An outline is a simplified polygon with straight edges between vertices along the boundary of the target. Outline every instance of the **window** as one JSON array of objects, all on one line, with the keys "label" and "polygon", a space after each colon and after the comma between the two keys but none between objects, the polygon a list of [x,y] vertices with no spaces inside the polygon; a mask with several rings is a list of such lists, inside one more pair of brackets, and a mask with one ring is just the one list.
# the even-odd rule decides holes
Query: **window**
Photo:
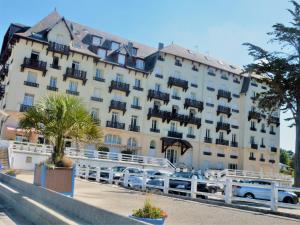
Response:
[{"label": "window", "polygon": [[138,123],[137,120],[138,122],[138,117],[136,116],[132,116],[131,119],[131,126],[135,127],[135,125],[136,127]]},{"label": "window", "polygon": [[109,134],[105,136],[105,143],[108,144],[121,144],[121,137],[117,135],[113,135]]},{"label": "window", "polygon": [[126,64],[125,63],[125,55],[121,54],[119,54],[118,57],[118,63],[122,65]]},{"label": "window", "polygon": [[264,138],[261,138],[261,146],[264,146]]},{"label": "window", "polygon": [[103,71],[97,68],[96,71],[95,77],[98,78],[103,78]]},{"label": "window", "polygon": [[36,74],[32,72],[28,72],[27,81],[27,82],[36,83],[37,81],[37,75]]},{"label": "window", "polygon": [[134,107],[135,106],[139,106],[140,105],[139,102],[139,98],[135,96],[134,95],[133,102]]},{"label": "window", "polygon": [[33,51],[32,51],[31,55],[31,59],[33,60],[37,60],[35,61],[39,60],[39,52]]},{"label": "window", "polygon": [[136,62],[136,68],[143,70],[144,68],[144,61],[140,59],[137,59]]},{"label": "window", "polygon": [[175,88],[173,88],[173,97],[178,98],[179,96],[178,90]]},{"label": "window", "polygon": [[129,138],[127,142],[127,146],[132,148],[133,147],[137,147],[137,142],[135,138]]},{"label": "window", "polygon": [[70,81],[69,86],[69,90],[72,91],[77,92],[78,83],[73,81]]},{"label": "window", "polygon": [[90,113],[93,119],[98,119],[99,117],[99,110],[96,108],[92,108],[91,111],[91,113]]},{"label": "window", "polygon": [[191,92],[191,98],[192,100],[196,100],[196,94],[193,92]]},{"label": "window", "polygon": [[176,130],[176,123],[175,122],[171,122],[170,127],[170,131],[175,132],[176,132],[177,128]]},{"label": "window", "polygon": [[59,58],[55,56],[53,58],[52,67],[57,68],[59,67]]},{"label": "window", "polygon": [[133,47],[132,50],[132,55],[134,56],[138,55],[137,54],[138,49]]},{"label": "window", "polygon": [[189,127],[188,130],[188,135],[194,135],[194,131],[193,127]]},{"label": "window", "polygon": [[55,77],[50,77],[50,87],[57,87],[57,78]]},{"label": "window", "polygon": [[112,112],[112,122],[118,122],[119,120],[119,114],[116,112]]},{"label": "window", "polygon": [[160,90],[160,86],[161,88],[160,84],[157,84],[156,82],[155,87],[155,91],[159,92]]},{"label": "window", "polygon": [[253,136],[250,137],[250,142],[251,144],[255,144],[255,137]]},{"label": "window", "polygon": [[236,134],[232,134],[232,142],[235,143],[236,143]]},{"label": "window", "polygon": [[155,130],[158,128],[157,124],[157,120],[152,120],[152,129]]},{"label": "window", "polygon": [[166,158],[172,163],[176,163],[177,161],[177,151],[173,149],[167,149],[166,153],[165,154],[165,158]]},{"label": "window", "polygon": [[215,76],[215,72],[213,68],[208,68],[208,74],[214,76]]},{"label": "window", "polygon": [[105,59],[106,57],[106,50],[104,49],[98,49],[97,54],[101,59]]},{"label": "window", "polygon": [[256,128],[255,129],[256,125],[255,121],[251,121],[251,129],[253,130],[257,129]]},{"label": "window", "polygon": [[254,158],[254,153],[252,152],[250,152],[250,158]]},{"label": "window", "polygon": [[116,74],[116,81],[119,82],[123,82],[123,75],[119,74]]},{"label": "window", "polygon": [[272,125],[270,125],[270,132],[273,133],[274,133],[274,126]]},{"label": "window", "polygon": [[237,170],[237,164],[235,164],[229,163],[228,165],[228,169]]},{"label": "window", "polygon": [[98,88],[94,88],[93,94],[93,98],[94,97],[100,98],[101,94],[100,93],[100,89]]},{"label": "window", "polygon": [[133,86],[137,87],[141,87],[141,80],[139,79],[135,79],[135,85]]},{"label": "window", "polygon": [[72,64],[72,69],[78,70],[79,68],[79,62],[75,61],[73,61]]},{"label": "window", "polygon": [[194,117],[196,115],[196,111],[194,109],[190,109],[189,114],[190,117]]},{"label": "window", "polygon": [[261,153],[260,158],[260,159],[264,159],[264,157],[263,153]]},{"label": "window", "polygon": [[207,129],[206,130],[205,138],[210,138],[210,131],[211,130]]},{"label": "window", "polygon": [[29,94],[25,94],[23,102],[23,104],[28,106],[32,106],[34,101],[34,95]]},{"label": "window", "polygon": [[119,48],[120,46],[120,44],[116,42],[111,42],[111,50],[115,50]]},{"label": "window", "polygon": [[92,40],[92,44],[95,46],[99,46],[101,43],[101,38],[99,37],[93,36]]},{"label": "window", "polygon": [[149,145],[150,149],[155,149],[156,147],[156,143],[153,139],[152,141],[151,139],[150,146]]},{"label": "window", "polygon": [[223,132],[219,132],[219,139],[222,140],[223,140],[224,136]]},{"label": "window", "polygon": [[180,59],[175,59],[175,65],[178,66],[182,66],[182,64]]},{"label": "window", "polygon": [[174,77],[178,79],[180,79],[181,75],[180,71],[176,70],[175,72],[174,70]]}]

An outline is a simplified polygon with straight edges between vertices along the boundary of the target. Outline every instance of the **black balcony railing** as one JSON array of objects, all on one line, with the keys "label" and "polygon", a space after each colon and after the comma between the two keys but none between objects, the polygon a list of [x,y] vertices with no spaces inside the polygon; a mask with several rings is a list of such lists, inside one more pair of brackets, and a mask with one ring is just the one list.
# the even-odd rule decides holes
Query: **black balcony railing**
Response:
[{"label": "black balcony railing", "polygon": [[271,130],[269,133],[272,135],[276,135],[276,133],[275,132]]},{"label": "black balcony railing", "polygon": [[93,117],[92,118],[93,122],[97,125],[100,126],[101,124],[101,120],[99,118]]},{"label": "black balcony railing", "polygon": [[256,149],[257,151],[258,147],[258,144],[254,143],[251,143],[251,147],[252,149]]},{"label": "black balcony railing", "polygon": [[109,107],[109,112],[113,109],[122,111],[124,116],[125,113],[126,111],[126,103],[124,102],[113,100],[112,99]]},{"label": "black balcony railing", "polygon": [[156,128],[150,128],[150,132],[159,133],[160,133],[160,130]]},{"label": "black balcony railing", "polygon": [[139,105],[135,105],[133,104],[132,103],[131,108],[141,110],[143,108]]},{"label": "black balcony railing", "polygon": [[253,111],[249,111],[248,116],[248,121],[252,120],[250,119],[254,119],[258,120],[259,123],[261,120],[261,114],[258,112]]},{"label": "black balcony railing", "polygon": [[66,45],[61,44],[54,42],[50,42],[49,41],[47,50],[50,51],[66,55],[69,55],[70,49],[70,47]]},{"label": "black balcony railing", "polygon": [[106,127],[109,127],[119,129],[125,129],[125,123],[121,123],[116,121],[106,121]]},{"label": "black balcony railing", "polygon": [[28,68],[41,71],[43,72],[43,75],[44,77],[47,71],[47,62],[46,62],[39,60],[34,59],[25,57],[22,65],[21,66],[21,71],[24,71],[24,68]]},{"label": "black balcony railing", "polygon": [[231,142],[231,147],[238,147],[238,142],[234,141]]},{"label": "black balcony railing", "polygon": [[217,133],[219,130],[223,130],[227,132],[228,135],[231,131],[230,126],[230,124],[229,123],[219,122],[217,122],[216,131]]},{"label": "black balcony railing", "polygon": [[263,133],[266,133],[266,130],[264,129],[259,130]]},{"label": "black balcony railing", "polygon": [[0,84],[0,100],[4,97],[5,93],[5,85],[4,84]]},{"label": "black balcony railing", "polygon": [[252,131],[257,131],[257,129],[255,127],[251,126],[250,129]]},{"label": "black balcony railing", "polygon": [[48,84],[47,88],[48,90],[53,91],[58,91],[58,88],[53,86],[49,86]]},{"label": "black balcony railing", "polygon": [[94,75],[93,80],[101,82],[105,82],[105,79],[101,77],[95,76]]},{"label": "black balcony railing", "polygon": [[277,128],[280,124],[280,120],[279,117],[271,116],[268,118],[268,123],[271,124],[271,123],[276,124]]},{"label": "black balcony railing", "polygon": [[184,104],[184,108],[186,109],[190,107],[192,107],[197,108],[199,112],[202,112],[203,108],[203,102],[187,98],[186,97]]},{"label": "black balcony railing", "polygon": [[275,160],[274,159],[270,159],[269,162],[273,164],[275,163]]},{"label": "black balcony railing", "polygon": [[60,70],[61,68],[62,67],[57,64],[50,64],[50,67],[54,69]]},{"label": "black balcony railing", "polygon": [[103,99],[99,97],[93,96],[92,95],[90,99],[91,99],[92,101],[103,102]]},{"label": "black balcony railing", "polygon": [[87,80],[86,75],[86,71],[84,71],[77,69],[72,68],[68,68],[67,67],[66,72],[63,76],[63,80],[65,81],[68,77],[70,78],[77,79],[82,81],[82,82],[84,86]]},{"label": "black balcony railing", "polygon": [[178,138],[182,138],[183,134],[175,131],[168,131],[168,136],[171,137]]},{"label": "black balcony railing", "polygon": [[133,86],[134,91],[135,90],[142,91],[145,90],[141,87],[137,86]]},{"label": "black balcony railing", "polygon": [[156,108],[149,108],[149,110],[147,115],[148,121],[151,117],[155,117],[160,118],[164,121],[166,118],[166,112],[158,109]]},{"label": "black balcony railing", "polygon": [[261,143],[260,148],[265,148],[266,147],[263,143],[262,145]]},{"label": "black balcony railing", "polygon": [[[200,118],[193,116],[184,116],[183,118],[183,122],[185,125],[190,124],[196,125],[198,130],[201,126],[201,118]],[[182,121],[178,121],[181,122],[182,124]]]},{"label": "black balcony railing", "polygon": [[210,137],[205,137],[204,140],[205,143],[212,143],[212,138]]},{"label": "black balcony railing", "polygon": [[173,77],[169,77],[168,82],[168,87],[170,87],[175,86],[180,87],[184,90],[182,91],[187,91],[188,87],[188,81]]},{"label": "black balcony railing", "polygon": [[140,126],[134,125],[129,125],[129,131],[140,132]]},{"label": "black balcony railing", "polygon": [[232,98],[231,96],[231,92],[223,90],[218,90],[217,99],[221,98],[225,98],[229,101],[227,102],[230,102]]},{"label": "black balcony railing", "polygon": [[170,99],[170,95],[167,93],[166,93],[159,91],[153,90],[149,90],[148,93],[148,97],[147,95],[148,100],[156,99],[161,100],[165,103],[163,104],[168,104]]},{"label": "black balcony railing", "polygon": [[29,109],[33,107],[32,105],[21,104],[20,107],[20,112],[25,112],[29,110]]},{"label": "black balcony railing", "polygon": [[249,157],[249,160],[254,161],[257,159],[254,157]]},{"label": "black balcony railing", "polygon": [[191,134],[187,134],[187,138],[195,139],[195,135]]},{"label": "black balcony railing", "polygon": [[216,139],[216,144],[228,146],[229,145],[229,141],[228,140],[220,139]]},{"label": "black balcony railing", "polygon": [[260,158],[261,163],[262,162],[265,162],[265,159],[264,158]]},{"label": "black balcony railing", "polygon": [[0,71],[0,79],[3,80],[4,80],[5,76],[9,75],[8,74],[9,68],[8,64],[4,64]]},{"label": "black balcony railing", "polygon": [[70,90],[66,90],[66,93],[72,95],[78,96],[79,94],[79,92],[77,91]]},{"label": "black balcony railing", "polygon": [[271,152],[277,152],[277,148],[275,147],[271,147]]},{"label": "black balcony railing", "polygon": [[218,105],[217,111],[217,115],[222,114],[220,113],[225,114],[229,117],[231,116],[231,109],[229,107]]},{"label": "black balcony railing", "polygon": [[25,81],[24,80],[24,85],[34,87],[39,87],[39,84],[35,82]]},{"label": "black balcony railing", "polygon": [[126,83],[118,81],[116,81],[112,80],[111,83],[111,85],[109,87],[109,92],[113,91],[111,90],[116,90],[121,91],[126,93],[126,96],[128,96],[130,92],[130,85]]}]

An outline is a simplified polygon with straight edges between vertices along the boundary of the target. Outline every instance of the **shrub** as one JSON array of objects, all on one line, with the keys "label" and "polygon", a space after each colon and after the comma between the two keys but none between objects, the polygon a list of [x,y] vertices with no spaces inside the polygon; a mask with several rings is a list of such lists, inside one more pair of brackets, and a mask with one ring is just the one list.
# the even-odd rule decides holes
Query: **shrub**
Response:
[{"label": "shrub", "polygon": [[73,161],[68,157],[64,156],[61,160],[56,163],[56,166],[59,167],[66,167],[71,168],[73,165]]},{"label": "shrub", "polygon": [[120,152],[123,154],[133,154],[132,150],[127,149]]},{"label": "shrub", "polygon": [[16,175],[16,171],[12,169],[9,170],[4,173],[11,176],[15,176]]},{"label": "shrub", "polygon": [[109,152],[109,148],[105,146],[100,146],[99,148],[98,146],[98,151],[107,152]]},{"label": "shrub", "polygon": [[154,207],[151,203],[149,199],[146,199],[143,208],[139,209],[133,211],[133,216],[141,218],[145,218],[156,219],[165,218],[167,217],[167,213],[161,209],[157,207]]}]

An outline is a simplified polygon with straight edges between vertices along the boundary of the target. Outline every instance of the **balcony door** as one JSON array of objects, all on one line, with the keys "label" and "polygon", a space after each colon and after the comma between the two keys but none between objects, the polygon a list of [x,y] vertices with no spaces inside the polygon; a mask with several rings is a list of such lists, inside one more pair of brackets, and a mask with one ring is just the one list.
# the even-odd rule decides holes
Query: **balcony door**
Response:
[{"label": "balcony door", "polygon": [[79,62],[75,61],[73,61],[72,64],[72,69],[77,70],[79,70]]},{"label": "balcony door", "polygon": [[32,51],[31,55],[31,59],[35,61],[38,61],[39,59],[39,52],[33,51]]},{"label": "balcony door", "polygon": [[167,158],[170,162],[174,164],[175,163],[177,162],[177,150],[171,149],[167,149],[167,151],[165,153],[165,158]]},{"label": "balcony door", "polygon": [[119,114],[116,112],[112,112],[112,123],[117,123],[119,120]]}]

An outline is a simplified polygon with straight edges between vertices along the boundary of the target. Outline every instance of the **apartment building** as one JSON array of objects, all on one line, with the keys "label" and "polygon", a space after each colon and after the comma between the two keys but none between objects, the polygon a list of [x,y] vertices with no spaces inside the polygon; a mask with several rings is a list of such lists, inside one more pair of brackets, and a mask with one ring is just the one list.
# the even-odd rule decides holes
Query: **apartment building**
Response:
[{"label": "apartment building", "polygon": [[0,58],[0,76],[2,81],[0,86],[1,106],[1,137],[4,139],[38,141],[42,142],[44,137],[37,135],[25,135],[24,131],[18,128],[18,121],[24,112],[38,102],[41,96],[57,92],[80,97],[90,112],[92,117],[103,129],[105,145],[113,152],[128,150],[135,154],[167,158],[176,165],[199,169],[221,169],[225,168],[267,172],[277,172],[279,168],[279,115],[276,111],[271,117],[259,110],[254,99],[256,94],[269,88],[257,75],[241,74],[242,70],[238,67],[184,48],[174,44],[166,46],[160,43],[157,48],[151,47],[84,26],[66,19],[54,11],[32,27],[20,24],[11,24],[4,37]]}]

